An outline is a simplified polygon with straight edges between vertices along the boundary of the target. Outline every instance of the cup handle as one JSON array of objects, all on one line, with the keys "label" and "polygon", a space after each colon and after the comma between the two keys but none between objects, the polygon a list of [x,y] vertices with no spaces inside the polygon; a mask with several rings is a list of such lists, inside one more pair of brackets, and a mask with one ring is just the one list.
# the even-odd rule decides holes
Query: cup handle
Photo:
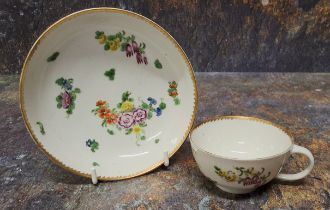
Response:
[{"label": "cup handle", "polygon": [[287,181],[292,181],[301,179],[307,176],[311,171],[314,165],[314,158],[311,152],[307,149],[303,147],[297,145],[293,145],[293,147],[291,153],[297,153],[302,154],[308,157],[309,161],[309,165],[302,171],[298,173],[294,174],[281,174],[281,173],[276,176],[277,179]]}]

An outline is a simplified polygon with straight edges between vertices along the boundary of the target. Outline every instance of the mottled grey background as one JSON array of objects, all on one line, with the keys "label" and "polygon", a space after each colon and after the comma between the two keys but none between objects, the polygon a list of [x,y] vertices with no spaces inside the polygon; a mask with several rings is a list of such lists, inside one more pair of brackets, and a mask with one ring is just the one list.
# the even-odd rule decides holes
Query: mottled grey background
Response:
[{"label": "mottled grey background", "polygon": [[76,11],[87,8],[108,6],[131,10],[141,14],[153,20],[169,31],[185,50],[196,71],[271,71],[290,72],[294,71],[317,72],[330,72],[330,0],[269,0],[269,4],[264,6],[257,0],[176,0],[162,1],[146,0],[132,1],[80,0],[59,0],[53,1],[31,0],[0,0],[0,74],[16,74],[20,73],[23,61],[29,49],[40,34],[51,24],[60,18]]}]

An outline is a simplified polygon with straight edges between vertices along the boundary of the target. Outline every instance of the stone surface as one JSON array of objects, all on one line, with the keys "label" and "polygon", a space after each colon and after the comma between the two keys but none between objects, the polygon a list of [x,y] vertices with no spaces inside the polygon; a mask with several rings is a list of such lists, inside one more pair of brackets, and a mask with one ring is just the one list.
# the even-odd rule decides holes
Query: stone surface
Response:
[{"label": "stone surface", "polygon": [[293,71],[330,72],[330,0],[234,0],[230,1],[208,0],[175,0],[163,1],[145,0],[141,1],[127,0],[112,1],[96,0],[61,0],[53,1],[31,0],[1,0],[0,7],[0,74],[11,74],[20,72],[25,57],[29,49],[37,38],[50,24],[70,13],[87,8],[108,6],[131,10],[141,14],[153,20],[168,30],[181,45],[186,52],[196,71],[278,71],[282,72]]},{"label": "stone surface", "polygon": [[[199,109],[197,117],[197,123],[216,115],[246,115],[255,116],[269,120],[288,128],[295,135],[295,143],[311,150],[315,158],[315,166],[311,174],[306,178],[298,182],[289,183],[273,181],[250,194],[244,195],[231,195],[220,191],[208,180],[200,172],[192,156],[189,141],[185,142],[178,152],[170,159],[170,164],[168,168],[161,167],[148,174],[135,178],[121,181],[103,182],[94,187],[90,180],[73,175],[56,166],[41,152],[33,142],[24,125],[18,106],[18,76],[0,76],[0,209],[157,209],[298,209],[330,209],[330,131],[330,74],[286,73],[198,73],[197,77],[199,88]],[[295,155],[290,158],[282,171],[292,173],[302,170],[307,163],[306,157]]]}]

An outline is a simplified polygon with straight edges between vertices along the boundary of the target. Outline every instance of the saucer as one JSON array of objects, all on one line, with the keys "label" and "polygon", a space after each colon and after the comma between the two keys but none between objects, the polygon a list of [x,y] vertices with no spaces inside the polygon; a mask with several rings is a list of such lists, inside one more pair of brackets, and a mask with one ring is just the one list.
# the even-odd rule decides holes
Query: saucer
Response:
[{"label": "saucer", "polygon": [[191,65],[183,50],[168,32],[152,21],[138,14],[124,10],[112,8],[93,8],[74,13],[63,18],[52,25],[40,36],[31,49],[25,61],[22,71],[20,83],[20,106],[24,121],[33,139],[38,146],[50,159],[63,168],[75,174],[91,178],[91,167],[95,168],[99,180],[114,180],[130,178],[147,173],[164,163],[164,152],[168,152],[169,158],[181,147],[193,124],[197,108],[197,92],[195,76]]}]

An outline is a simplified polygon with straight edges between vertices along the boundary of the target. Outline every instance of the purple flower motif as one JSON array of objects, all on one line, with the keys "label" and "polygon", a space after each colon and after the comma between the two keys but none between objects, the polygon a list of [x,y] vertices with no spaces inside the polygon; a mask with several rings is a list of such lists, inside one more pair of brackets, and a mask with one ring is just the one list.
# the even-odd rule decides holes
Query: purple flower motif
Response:
[{"label": "purple flower motif", "polygon": [[135,122],[132,114],[130,113],[126,113],[122,115],[121,115],[118,122],[119,125],[125,128],[130,128]]},{"label": "purple flower motif", "polygon": [[146,66],[148,63],[147,56],[146,58],[144,55],[143,60]]},{"label": "purple flower motif", "polygon": [[143,58],[140,52],[137,52],[136,55],[136,59],[138,64],[143,63]]},{"label": "purple flower motif", "polygon": [[132,46],[134,53],[139,53],[140,52],[138,44],[134,41],[132,42]]},{"label": "purple flower motif", "polygon": [[135,121],[135,122],[139,123],[143,121],[147,118],[147,111],[143,109],[140,108],[136,109],[133,113],[133,117]]},{"label": "purple flower motif", "polygon": [[133,47],[129,44],[127,44],[126,49],[126,56],[129,57],[133,56]]},{"label": "purple flower motif", "polygon": [[66,92],[62,93],[62,106],[64,109],[68,109],[72,102],[72,97],[69,92],[65,91]]}]

